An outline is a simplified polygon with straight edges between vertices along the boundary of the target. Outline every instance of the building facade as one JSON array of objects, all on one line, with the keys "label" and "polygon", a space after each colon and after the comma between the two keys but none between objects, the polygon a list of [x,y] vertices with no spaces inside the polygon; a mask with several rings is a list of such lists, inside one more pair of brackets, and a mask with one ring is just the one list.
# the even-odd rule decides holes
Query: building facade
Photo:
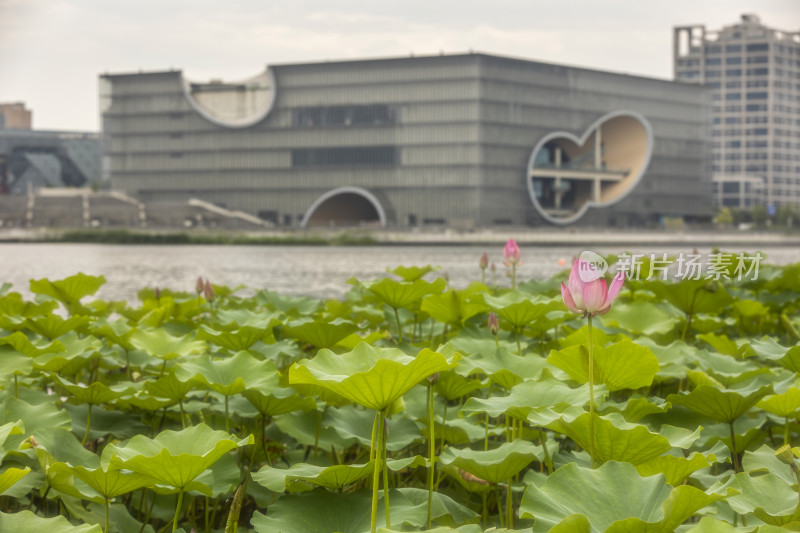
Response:
[{"label": "building facade", "polygon": [[453,55],[271,66],[254,78],[238,83],[192,83],[175,71],[100,76],[104,176],[113,188],[134,196],[145,203],[197,199],[253,214],[281,226],[383,225],[391,227],[440,226],[486,227],[501,225],[580,224],[636,226],[657,224],[668,216],[700,221],[710,217],[709,129],[710,91],[702,86],[480,54]]},{"label": "building facade", "polygon": [[718,206],[744,209],[756,204],[778,206],[790,203],[800,206],[800,31],[782,31],[764,26],[755,15],[744,14],[739,23],[712,32],[702,25],[674,27],[674,79],[684,82],[704,84],[713,90],[712,123],[712,144],[714,197]]},{"label": "building facade", "polygon": [[26,108],[24,103],[20,102],[14,103],[0,103],[0,129],[25,129],[30,130],[32,126],[32,112]]}]

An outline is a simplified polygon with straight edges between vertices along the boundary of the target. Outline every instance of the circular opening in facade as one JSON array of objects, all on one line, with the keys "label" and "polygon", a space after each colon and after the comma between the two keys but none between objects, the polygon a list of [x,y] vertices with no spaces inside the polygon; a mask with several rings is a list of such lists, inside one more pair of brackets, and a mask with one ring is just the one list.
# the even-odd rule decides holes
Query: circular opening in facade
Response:
[{"label": "circular opening in facade", "polygon": [[272,109],[276,95],[276,85],[273,72],[269,69],[251,78],[242,81],[232,82],[226,82],[220,79],[216,79],[203,83],[193,82],[183,78],[185,96],[196,111],[208,120],[218,125],[231,128],[242,128],[255,125],[266,117]]}]

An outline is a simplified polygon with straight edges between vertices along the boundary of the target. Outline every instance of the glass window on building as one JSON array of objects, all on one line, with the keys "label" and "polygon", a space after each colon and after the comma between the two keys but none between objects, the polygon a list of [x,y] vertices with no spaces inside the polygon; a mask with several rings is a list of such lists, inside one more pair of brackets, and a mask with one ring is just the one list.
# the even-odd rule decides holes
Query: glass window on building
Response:
[{"label": "glass window on building", "polygon": [[747,52],[751,52],[768,51],[769,47],[769,43],[750,43],[752,44],[748,44],[746,48]]}]

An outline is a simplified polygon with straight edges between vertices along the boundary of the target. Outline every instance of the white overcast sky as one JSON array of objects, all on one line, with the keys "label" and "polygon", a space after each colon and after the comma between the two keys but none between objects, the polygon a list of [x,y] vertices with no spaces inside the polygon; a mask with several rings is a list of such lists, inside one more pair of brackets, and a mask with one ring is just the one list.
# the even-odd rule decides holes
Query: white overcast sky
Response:
[{"label": "white overcast sky", "polygon": [[24,101],[33,111],[35,129],[90,130],[98,129],[98,74],[179,68],[191,79],[241,79],[257,74],[265,65],[310,61],[401,56],[475,51],[664,78],[672,77],[672,26],[703,23],[711,30],[737,22],[741,13],[757,13],[764,24],[788,31],[800,31],[800,0],[463,0],[459,1],[409,0],[392,2],[377,0],[226,0],[0,0],[0,102]]}]

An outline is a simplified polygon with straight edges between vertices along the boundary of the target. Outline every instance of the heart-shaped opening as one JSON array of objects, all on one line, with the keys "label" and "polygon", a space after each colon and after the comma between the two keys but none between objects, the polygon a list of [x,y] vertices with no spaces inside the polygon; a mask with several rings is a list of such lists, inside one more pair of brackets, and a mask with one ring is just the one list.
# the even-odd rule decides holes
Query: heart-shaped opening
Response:
[{"label": "heart-shaped opening", "polygon": [[553,133],[544,137],[533,151],[529,166],[529,190],[534,206],[544,218],[553,223],[570,223],[581,217],[589,206],[608,206],[620,200],[630,192],[638,182],[648,165],[652,149],[652,138],[650,126],[643,117],[627,112],[618,112],[599,119],[581,138],[566,132]]}]

